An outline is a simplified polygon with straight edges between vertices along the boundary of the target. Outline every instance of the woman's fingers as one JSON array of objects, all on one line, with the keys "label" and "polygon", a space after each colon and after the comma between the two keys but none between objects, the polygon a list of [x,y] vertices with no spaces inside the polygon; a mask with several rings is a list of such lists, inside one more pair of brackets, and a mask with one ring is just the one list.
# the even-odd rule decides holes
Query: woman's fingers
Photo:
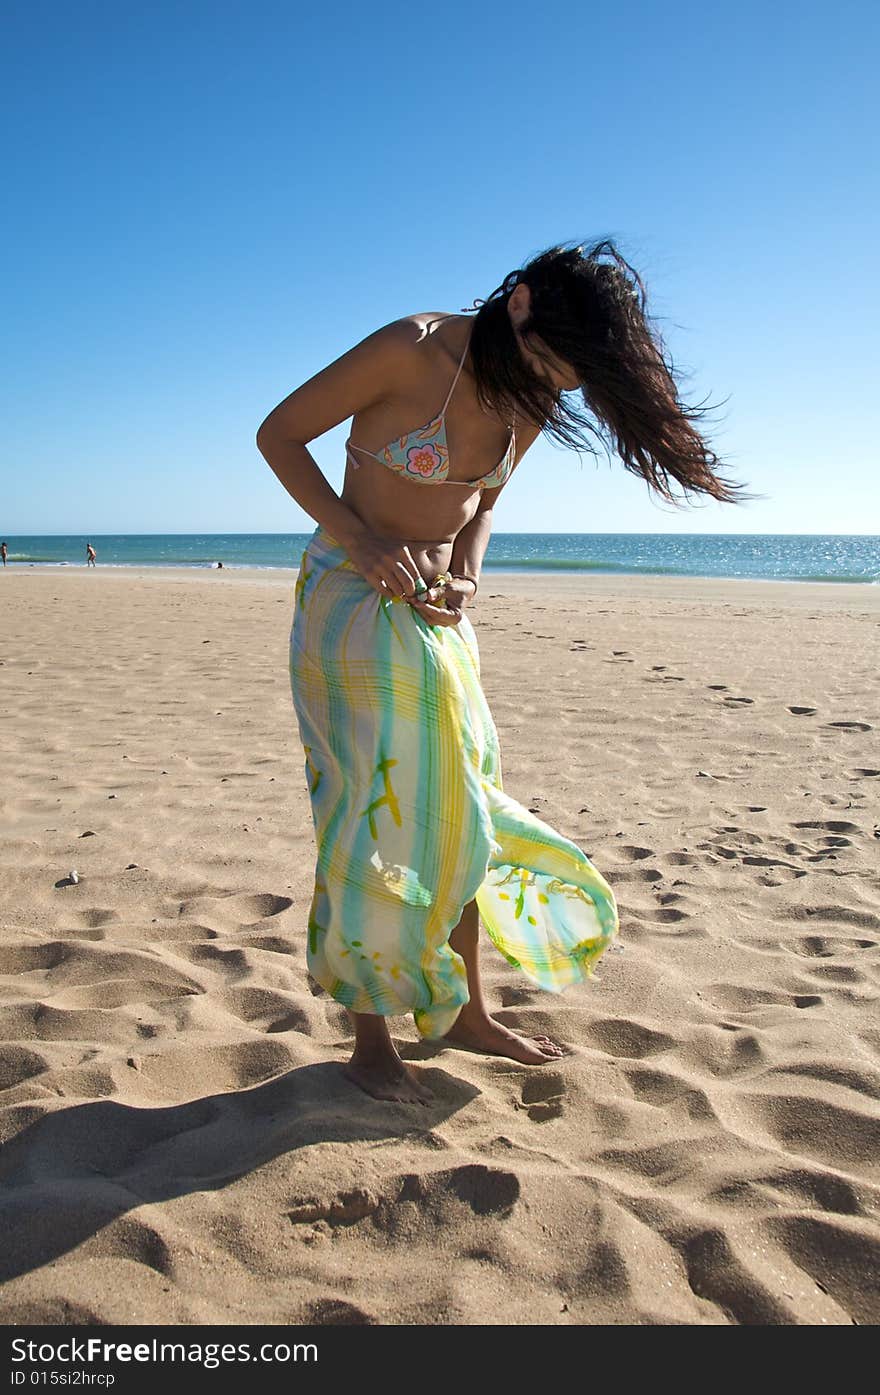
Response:
[{"label": "woman's fingers", "polygon": [[402,589],[401,593],[409,597],[415,596],[425,585],[416,565],[408,555],[408,549],[404,549],[408,557],[408,563],[397,558],[394,564],[394,576],[400,582]]},{"label": "woman's fingers", "polygon": [[397,571],[393,566],[380,578],[382,586],[386,588],[389,593],[395,596],[402,597],[406,597],[407,593],[402,576]]},{"label": "woman's fingers", "polygon": [[407,593],[411,595],[419,593],[426,585],[424,580],[408,546],[404,546],[402,550],[404,561],[402,565],[408,581],[412,583],[407,588]]},{"label": "woman's fingers", "polygon": [[425,584],[409,548],[374,535],[364,534],[349,548],[352,561],[371,586],[382,594],[409,599],[425,589]]},{"label": "woman's fingers", "polygon": [[409,599],[425,592],[426,585],[408,548],[404,547],[396,555],[392,554],[383,560],[378,569],[380,581],[391,594]]},{"label": "woman's fingers", "polygon": [[462,610],[436,606],[428,602],[413,600],[409,602],[413,609],[418,611],[429,623],[446,626],[457,625],[462,617]]}]

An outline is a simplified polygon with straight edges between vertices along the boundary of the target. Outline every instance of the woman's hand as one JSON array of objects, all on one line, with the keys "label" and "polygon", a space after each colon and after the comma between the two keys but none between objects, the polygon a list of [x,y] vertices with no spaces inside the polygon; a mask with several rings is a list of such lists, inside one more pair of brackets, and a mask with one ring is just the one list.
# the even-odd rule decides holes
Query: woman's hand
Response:
[{"label": "woman's hand", "polygon": [[346,550],[353,564],[369,584],[382,595],[400,597],[409,600],[426,585],[407,545],[365,531],[346,544]]},{"label": "woman's hand", "polygon": [[413,609],[417,611],[431,624],[448,626],[460,623],[465,606],[473,599],[476,592],[475,583],[462,579],[458,579],[441,587],[430,587],[423,599],[418,600],[407,598]]}]

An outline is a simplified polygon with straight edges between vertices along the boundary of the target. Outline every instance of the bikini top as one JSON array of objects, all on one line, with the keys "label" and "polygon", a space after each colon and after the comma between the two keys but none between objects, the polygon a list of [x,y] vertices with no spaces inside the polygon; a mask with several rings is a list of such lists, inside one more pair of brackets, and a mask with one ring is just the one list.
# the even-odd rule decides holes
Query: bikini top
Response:
[{"label": "bikini top", "polygon": [[469,332],[461,360],[440,413],[425,425],[394,440],[377,453],[355,445],[349,437],[345,444],[353,468],[358,469],[361,463],[351,455],[351,450],[358,450],[385,465],[396,473],[415,483],[432,484],[452,483],[479,489],[498,487],[506,481],[514,465],[515,447],[515,429],[511,430],[510,442],[502,459],[492,471],[475,481],[448,480],[449,458],[445,426],[445,415],[455,387],[462,370],[470,342]]}]

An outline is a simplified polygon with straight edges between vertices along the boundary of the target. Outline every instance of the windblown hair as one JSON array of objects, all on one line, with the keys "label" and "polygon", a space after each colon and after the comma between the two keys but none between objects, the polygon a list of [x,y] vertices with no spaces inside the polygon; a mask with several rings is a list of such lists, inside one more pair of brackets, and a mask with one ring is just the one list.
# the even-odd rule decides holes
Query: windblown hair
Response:
[{"label": "windblown hair", "polygon": [[[557,245],[541,253],[506,278],[477,309],[470,345],[477,397],[483,407],[509,422],[515,414],[531,421],[564,446],[596,454],[595,441],[616,452],[627,470],[645,479],[651,488],[671,504],[686,503],[691,495],[707,495],[725,503],[747,500],[742,486],[719,473],[720,461],[697,426],[710,410],[703,405],[689,408],[681,399],[672,364],[658,331],[650,326],[643,280],[607,238],[590,247]],[[560,393],[532,370],[519,347],[507,309],[509,297],[519,282],[530,286],[532,310],[519,329],[531,352],[546,360],[542,345],[574,369],[580,382],[584,411],[575,392]]]}]

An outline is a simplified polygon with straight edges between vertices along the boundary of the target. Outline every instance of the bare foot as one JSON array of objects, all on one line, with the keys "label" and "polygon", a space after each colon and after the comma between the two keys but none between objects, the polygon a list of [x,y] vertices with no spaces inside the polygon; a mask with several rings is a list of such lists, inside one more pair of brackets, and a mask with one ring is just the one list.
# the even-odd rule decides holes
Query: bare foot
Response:
[{"label": "bare foot", "polygon": [[383,1056],[372,1060],[356,1061],[354,1057],[343,1068],[343,1074],[366,1093],[376,1099],[397,1102],[427,1104],[435,1097],[429,1088],[420,1082],[417,1074],[403,1063],[399,1057]]},{"label": "bare foot", "polygon": [[520,1036],[489,1016],[481,1017],[472,1022],[462,1022],[462,1013],[452,1028],[444,1037],[447,1042],[487,1054],[508,1057],[523,1064],[538,1065],[563,1057],[563,1048],[544,1035],[531,1038]]}]

